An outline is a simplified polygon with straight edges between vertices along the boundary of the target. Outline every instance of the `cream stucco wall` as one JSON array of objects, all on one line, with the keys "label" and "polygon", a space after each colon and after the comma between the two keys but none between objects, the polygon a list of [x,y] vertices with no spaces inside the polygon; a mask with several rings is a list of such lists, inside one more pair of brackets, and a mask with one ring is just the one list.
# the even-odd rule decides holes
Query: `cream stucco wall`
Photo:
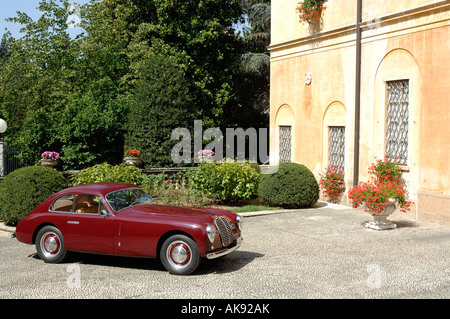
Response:
[{"label": "cream stucco wall", "polygon": [[[338,28],[354,25],[357,13],[356,1],[342,0],[325,0],[324,5],[327,8],[323,10],[320,26],[311,27],[306,24],[299,23],[299,19],[295,9],[296,9],[300,0],[272,0],[272,15],[271,24],[272,35],[271,40],[272,44],[281,43],[297,39],[315,32],[321,32]],[[382,16],[394,16],[403,12],[407,9],[412,9],[427,6],[437,6],[448,1],[444,0],[398,0],[394,1],[388,0],[363,0],[362,5],[362,19],[373,26],[380,22]]]},{"label": "cream stucco wall", "polygon": [[[408,79],[410,85],[409,108],[409,143],[408,164],[403,167],[411,197],[416,203],[413,217],[450,224],[450,127],[449,123],[450,107],[450,65],[450,1],[401,0],[395,1],[363,0],[361,91],[360,180],[368,178],[366,170],[375,157],[383,158],[385,146],[385,123],[386,81]],[[356,48],[356,5],[350,0],[329,0],[325,2],[327,9],[323,12],[321,24],[312,29],[300,23],[295,13],[298,0],[277,0],[272,2],[272,44],[269,48],[271,53],[271,155],[278,152],[278,140],[279,110],[287,104],[292,115],[293,137],[293,161],[304,164],[317,174],[327,165],[327,127],[337,122],[345,123],[345,168],[347,187],[351,187],[353,179]],[[305,84],[305,75],[309,71],[313,76],[310,84]]]}]

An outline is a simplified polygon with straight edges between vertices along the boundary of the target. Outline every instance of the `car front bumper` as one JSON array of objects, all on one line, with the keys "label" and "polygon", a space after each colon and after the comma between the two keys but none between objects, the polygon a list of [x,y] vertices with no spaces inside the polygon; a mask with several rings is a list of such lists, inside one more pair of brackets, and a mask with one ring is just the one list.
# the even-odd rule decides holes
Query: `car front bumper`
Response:
[{"label": "car front bumper", "polygon": [[227,247],[224,249],[219,250],[217,251],[213,251],[209,253],[206,254],[207,259],[213,259],[221,257],[230,253],[234,251],[240,247],[242,243],[243,239],[242,237],[238,237],[235,244]]}]

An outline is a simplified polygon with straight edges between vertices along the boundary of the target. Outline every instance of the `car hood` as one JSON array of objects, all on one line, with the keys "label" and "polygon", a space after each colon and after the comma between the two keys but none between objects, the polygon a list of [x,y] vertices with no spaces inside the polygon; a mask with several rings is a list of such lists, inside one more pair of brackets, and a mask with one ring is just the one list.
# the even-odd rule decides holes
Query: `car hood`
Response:
[{"label": "car hood", "polygon": [[226,215],[226,211],[219,210],[215,209],[199,208],[188,207],[170,206],[154,204],[141,204],[122,210],[119,215],[150,216],[148,215],[156,216],[154,215],[169,217],[182,217],[192,219],[196,219],[200,220],[209,221],[214,218],[218,215]]}]

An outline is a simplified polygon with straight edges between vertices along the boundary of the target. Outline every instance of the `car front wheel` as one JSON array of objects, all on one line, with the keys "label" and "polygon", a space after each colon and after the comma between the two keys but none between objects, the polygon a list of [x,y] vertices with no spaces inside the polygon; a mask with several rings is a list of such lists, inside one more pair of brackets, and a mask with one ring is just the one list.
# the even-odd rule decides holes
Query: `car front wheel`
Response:
[{"label": "car front wheel", "polygon": [[48,263],[56,263],[60,262],[64,259],[66,255],[66,251],[64,247],[63,237],[59,229],[53,226],[44,226],[38,233],[36,239],[36,249],[38,254],[41,259]]},{"label": "car front wheel", "polygon": [[168,238],[163,244],[160,251],[160,258],[163,265],[170,273],[178,275],[187,275],[196,270],[201,260],[198,251],[196,242],[192,239],[184,235],[175,235]]}]

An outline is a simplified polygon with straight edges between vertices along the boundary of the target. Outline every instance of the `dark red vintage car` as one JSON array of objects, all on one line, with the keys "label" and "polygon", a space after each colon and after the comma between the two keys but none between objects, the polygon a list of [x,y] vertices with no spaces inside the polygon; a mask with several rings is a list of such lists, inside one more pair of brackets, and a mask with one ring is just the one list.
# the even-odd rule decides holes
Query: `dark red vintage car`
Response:
[{"label": "dark red vintage car", "polygon": [[122,183],[94,183],[67,188],[53,195],[33,210],[17,224],[15,236],[19,241],[29,244],[35,244],[39,256],[46,262],[57,263],[63,260],[67,251],[72,251],[124,256],[159,258],[166,269],[173,274],[187,275],[196,270],[202,257],[213,259],[230,253],[238,248],[241,244],[242,217],[229,211],[206,208],[192,208],[158,205],[153,203],[149,195],[140,188],[132,184]]}]

